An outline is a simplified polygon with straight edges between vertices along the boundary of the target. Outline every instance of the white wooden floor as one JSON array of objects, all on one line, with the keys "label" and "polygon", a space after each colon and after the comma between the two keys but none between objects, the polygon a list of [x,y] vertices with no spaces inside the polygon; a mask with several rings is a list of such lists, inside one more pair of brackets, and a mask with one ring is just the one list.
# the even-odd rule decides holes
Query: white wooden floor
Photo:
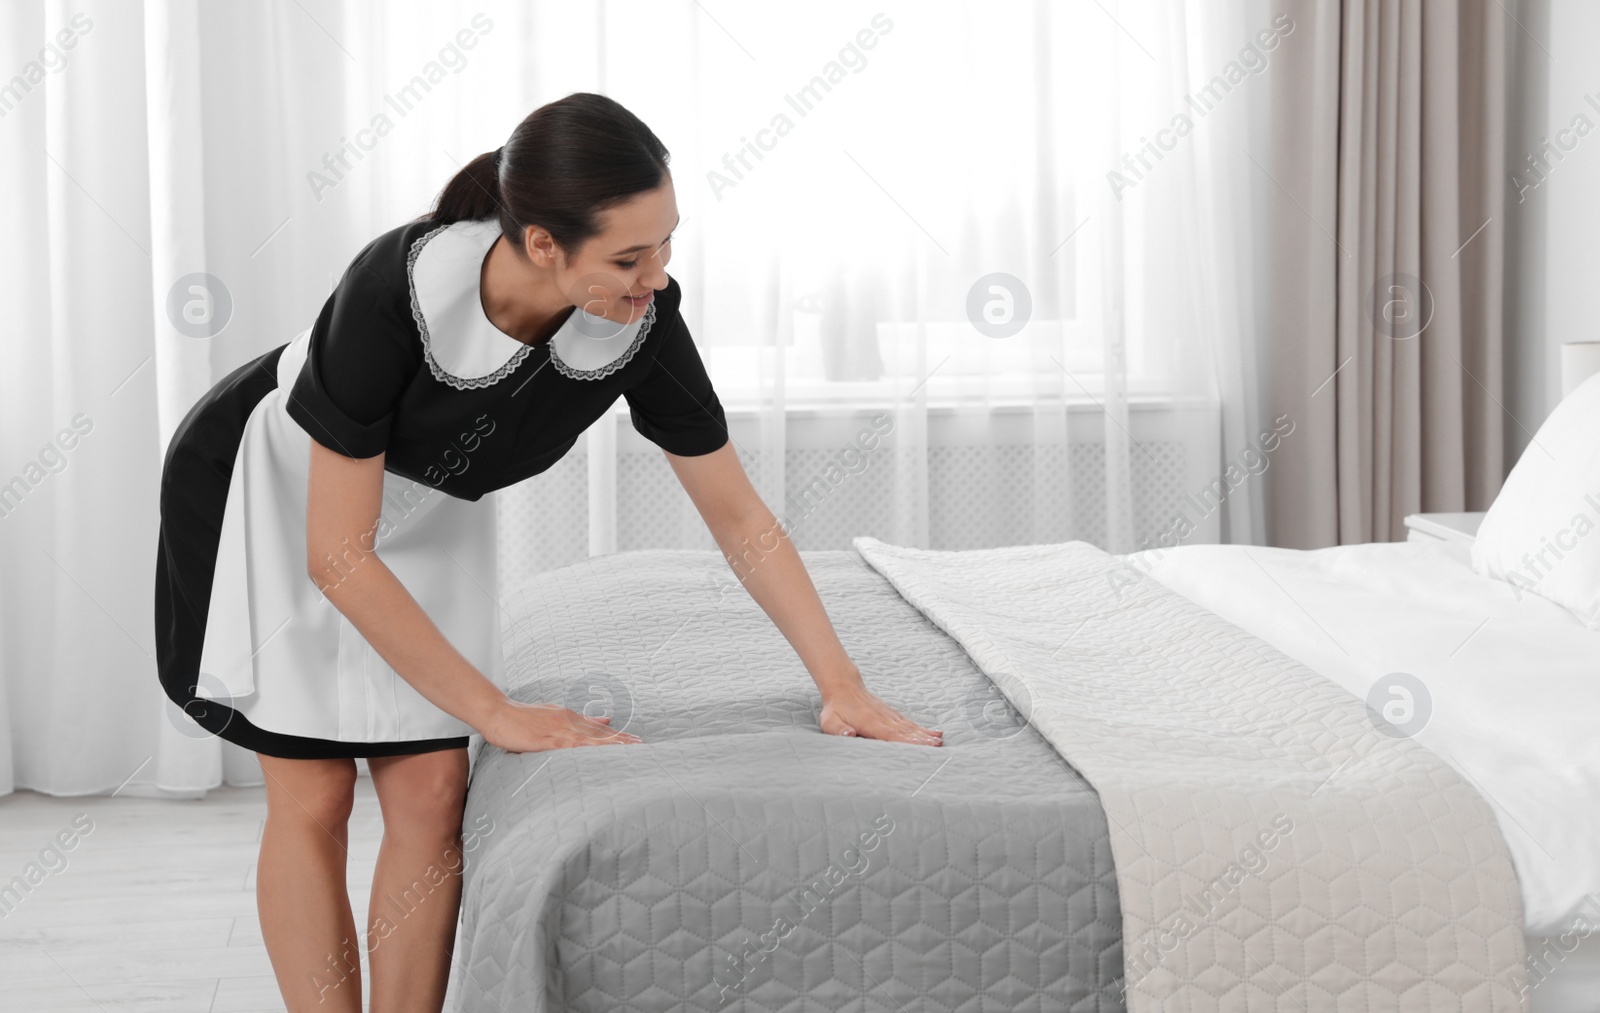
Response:
[{"label": "white wooden floor", "polygon": [[[264,788],[215,788],[206,799],[183,801],[115,796],[56,798],[23,790],[0,798],[0,889],[6,885],[80,814],[88,814],[94,826],[66,855],[67,866],[46,876],[8,915],[0,903],[0,1010],[19,1013],[251,1013],[284,1011],[256,917],[255,868],[266,807]],[[371,881],[382,830],[379,806],[370,777],[361,776],[350,826],[349,890],[357,928],[364,932]],[[444,1008],[454,1009],[456,972]]]}]

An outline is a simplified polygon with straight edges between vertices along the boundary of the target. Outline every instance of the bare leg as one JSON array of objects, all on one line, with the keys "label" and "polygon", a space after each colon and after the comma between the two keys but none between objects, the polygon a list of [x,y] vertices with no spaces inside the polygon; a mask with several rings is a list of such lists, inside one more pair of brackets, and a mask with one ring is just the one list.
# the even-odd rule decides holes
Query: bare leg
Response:
[{"label": "bare leg", "polygon": [[263,938],[285,1004],[290,1013],[362,1013],[360,947],[346,886],[348,819],[353,807],[357,767],[351,759],[303,760],[258,755],[265,777],[268,806],[257,871],[257,900]]},{"label": "bare leg", "polygon": [[384,818],[384,834],[377,861],[369,910],[368,944],[372,1013],[441,1013],[448,982],[459,911],[463,857],[461,831],[468,770],[467,750],[460,748],[401,756],[367,758]]}]

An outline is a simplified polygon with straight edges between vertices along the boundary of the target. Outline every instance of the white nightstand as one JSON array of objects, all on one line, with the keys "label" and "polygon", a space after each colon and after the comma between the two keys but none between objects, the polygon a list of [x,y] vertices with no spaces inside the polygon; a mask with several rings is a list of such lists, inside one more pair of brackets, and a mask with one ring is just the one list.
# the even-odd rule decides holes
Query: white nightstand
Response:
[{"label": "white nightstand", "polygon": [[1456,513],[1427,513],[1407,515],[1403,521],[1408,530],[1407,542],[1441,544],[1453,555],[1470,565],[1471,546],[1484,516],[1484,512],[1460,512]]}]

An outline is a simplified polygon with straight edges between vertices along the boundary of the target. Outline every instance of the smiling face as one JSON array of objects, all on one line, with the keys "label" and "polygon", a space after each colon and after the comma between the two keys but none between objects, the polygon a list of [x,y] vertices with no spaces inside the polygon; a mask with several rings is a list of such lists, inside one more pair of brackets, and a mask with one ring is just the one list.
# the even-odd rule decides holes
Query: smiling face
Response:
[{"label": "smiling face", "polygon": [[680,219],[670,173],[659,186],[600,214],[602,230],[570,256],[553,243],[547,231],[533,226],[527,232],[528,251],[535,261],[552,265],[554,283],[571,304],[593,315],[626,325],[644,315],[650,299],[636,300],[633,296],[649,296],[667,286],[666,266],[671,257],[671,234]]}]

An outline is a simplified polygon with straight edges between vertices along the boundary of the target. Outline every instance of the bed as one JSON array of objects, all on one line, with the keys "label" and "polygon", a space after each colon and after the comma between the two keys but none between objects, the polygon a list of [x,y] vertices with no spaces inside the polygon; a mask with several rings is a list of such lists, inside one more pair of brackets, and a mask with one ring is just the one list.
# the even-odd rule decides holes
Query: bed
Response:
[{"label": "bed", "polygon": [[[1583,737],[1583,654],[1595,635],[1547,613],[1523,635],[1465,565],[1415,545],[1363,546],[1311,554],[1207,546],[1117,558],[1081,542],[943,554],[857,538],[852,550],[802,554],[847,647],[882,695],[946,734],[942,750],[820,736],[813,687],[788,645],[712,552],[645,551],[602,556],[534,578],[502,603],[511,694],[606,714],[644,738],[646,746],[515,755],[476,744],[466,822],[480,831],[465,870],[456,990],[462,1011],[583,1010],[1518,1010],[1557,1013],[1593,1008],[1592,955],[1570,922],[1594,877],[1595,750]],[[1431,721],[1415,736],[1388,735],[1369,716],[1364,697],[1374,670],[1409,670],[1433,689]],[[1491,675],[1521,662],[1534,684],[1563,692],[1554,723],[1531,692],[1510,700]],[[1553,931],[1561,944],[1543,949],[1550,970],[1530,980],[1525,959]],[[1410,630],[1391,621],[1403,602],[1412,613]],[[1443,668],[1424,664],[1445,643]]]},{"label": "bed", "polygon": [[455,994],[463,1011],[846,1010],[1368,1013],[1592,1013],[1600,1003],[1600,693],[1600,402],[1600,376],[1592,376],[1555,407],[1513,469],[1463,557],[1441,543],[1356,545],[1313,551],[1199,545],[1114,556],[1082,542],[962,551],[919,550],[858,536],[847,550],[801,553],[845,645],[878,693],[945,737],[942,749],[819,735],[814,687],[791,649],[714,552],[647,551],[605,555],[535,577],[502,602],[507,691],[520,700],[562,702],[643,736],[642,745],[517,755],[474,744]]}]

